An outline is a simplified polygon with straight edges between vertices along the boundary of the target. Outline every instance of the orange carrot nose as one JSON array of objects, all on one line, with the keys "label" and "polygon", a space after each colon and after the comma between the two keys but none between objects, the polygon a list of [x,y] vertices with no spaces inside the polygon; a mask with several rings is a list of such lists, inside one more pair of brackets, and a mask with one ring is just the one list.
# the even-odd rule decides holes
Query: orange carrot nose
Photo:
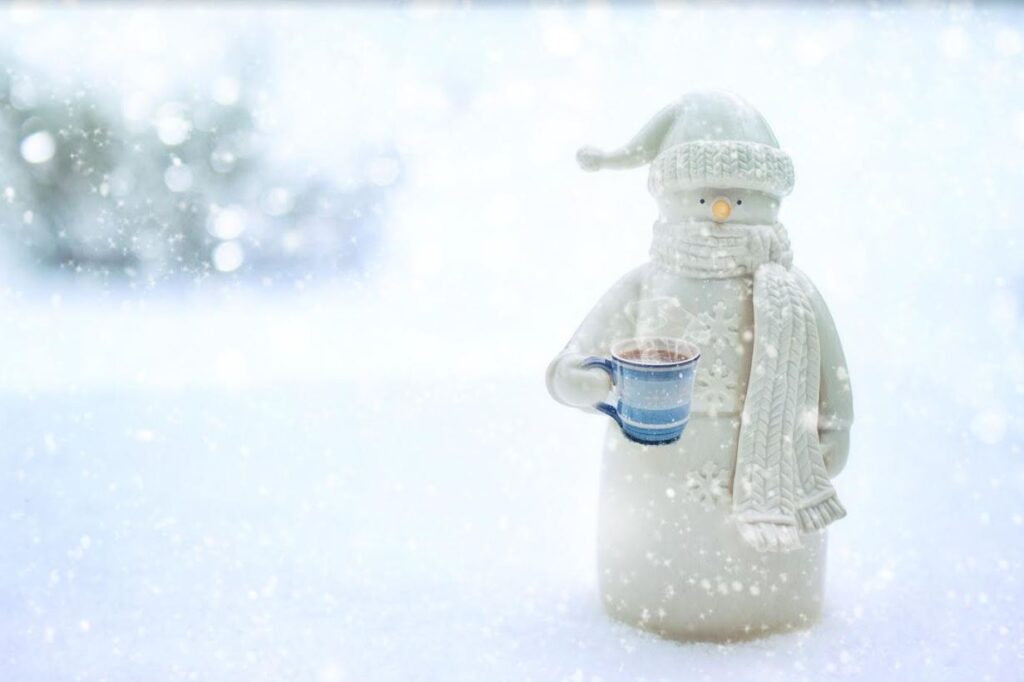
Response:
[{"label": "orange carrot nose", "polygon": [[725,222],[730,217],[732,209],[731,204],[728,200],[722,197],[714,199],[711,208],[712,217],[715,222]]}]

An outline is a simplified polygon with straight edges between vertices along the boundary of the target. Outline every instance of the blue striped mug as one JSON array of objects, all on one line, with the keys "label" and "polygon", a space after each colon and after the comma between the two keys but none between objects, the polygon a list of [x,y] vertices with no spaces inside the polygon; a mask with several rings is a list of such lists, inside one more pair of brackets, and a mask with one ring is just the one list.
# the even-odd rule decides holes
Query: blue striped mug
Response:
[{"label": "blue striped mug", "polygon": [[617,342],[611,346],[611,358],[595,357],[586,358],[581,365],[585,368],[599,368],[610,376],[618,398],[616,404],[598,403],[594,405],[596,409],[614,419],[628,438],[642,444],[669,444],[679,439],[689,419],[695,371],[700,355],[699,349],[693,344],[682,340],[669,338],[636,338]]}]

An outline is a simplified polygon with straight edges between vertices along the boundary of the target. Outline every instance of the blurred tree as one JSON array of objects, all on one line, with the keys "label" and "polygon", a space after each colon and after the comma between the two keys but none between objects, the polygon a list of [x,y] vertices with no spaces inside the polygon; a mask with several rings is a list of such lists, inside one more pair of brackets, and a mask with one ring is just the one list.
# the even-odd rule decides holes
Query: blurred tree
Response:
[{"label": "blurred tree", "polygon": [[21,67],[9,66],[0,78],[0,226],[25,257],[44,267],[153,280],[176,276],[202,276],[212,272],[270,272],[283,269],[318,267],[347,270],[362,268],[379,242],[382,216],[403,168],[394,150],[370,151],[357,160],[352,175],[360,180],[343,188],[325,177],[294,178],[287,168],[274,168],[266,152],[267,142],[255,120],[261,86],[250,68],[216,78],[205,96],[183,92],[155,103],[130,93],[105,93],[83,88],[65,94]]}]

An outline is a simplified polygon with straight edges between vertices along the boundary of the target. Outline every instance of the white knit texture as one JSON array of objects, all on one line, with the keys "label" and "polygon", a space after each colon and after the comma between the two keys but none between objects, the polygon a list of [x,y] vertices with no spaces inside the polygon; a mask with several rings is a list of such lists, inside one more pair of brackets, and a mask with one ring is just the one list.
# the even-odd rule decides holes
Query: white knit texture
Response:
[{"label": "white knit texture", "polygon": [[663,151],[651,162],[648,183],[650,193],[656,197],[684,189],[710,187],[744,189],[763,191],[780,197],[789,194],[794,185],[794,170],[790,157],[780,149],[759,143],[739,141],[696,141],[676,145]]},{"label": "white knit texture", "polygon": [[787,268],[792,264],[792,252],[787,232],[782,224],[758,225],[727,223],[720,224],[707,221],[690,221],[675,223],[658,221],[654,226],[654,237],[650,251],[651,261],[663,269],[691,277],[716,279],[752,275],[761,264],[768,262],[782,263]]}]

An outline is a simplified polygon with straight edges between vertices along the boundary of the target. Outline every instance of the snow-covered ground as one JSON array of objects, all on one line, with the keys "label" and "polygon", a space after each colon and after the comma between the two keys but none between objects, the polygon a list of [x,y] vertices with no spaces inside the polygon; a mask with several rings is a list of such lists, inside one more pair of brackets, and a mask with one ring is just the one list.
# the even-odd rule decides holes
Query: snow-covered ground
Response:
[{"label": "snow-covered ground", "polygon": [[[75,83],[75,67],[103,74],[88,85],[134,88],[196,68],[227,49],[217,36],[241,32],[264,41],[277,88],[268,94],[267,133],[280,139],[280,154],[327,171],[350,137],[393,137],[410,166],[373,275],[359,287],[322,276],[273,284],[225,279],[151,289],[37,277],[5,263],[0,304],[0,680],[676,680],[1016,680],[1024,667],[1024,372],[1022,224],[1017,206],[1024,153],[1024,15],[1014,8],[769,10],[651,9],[342,11],[330,8],[161,12],[113,5],[91,12],[17,7],[0,28],[15,52]],[[836,484],[850,515],[831,530],[827,606],[823,622],[807,631],[731,646],[665,642],[607,620],[595,597],[593,539],[602,419],[554,405],[543,388],[543,368],[601,292],[645,255],[654,213],[641,172],[583,175],[572,163],[576,144],[620,144],[679,90],[711,86],[740,91],[764,111],[797,165],[797,188],[782,206],[797,258],[830,303],[846,347],[857,410],[850,464]]]},{"label": "snow-covered ground", "polygon": [[[44,392],[5,397],[0,533],[3,540],[0,636],[4,680],[224,680],[735,679],[739,680],[846,679],[1013,680],[1021,669],[1022,484],[1020,457],[973,445],[957,419],[901,407],[862,410],[850,467],[838,482],[851,515],[831,532],[827,613],[811,631],[732,646],[669,643],[610,622],[596,600],[592,554],[601,423],[553,406],[536,375],[489,380],[373,380],[247,390]],[[931,405],[926,386],[907,387],[908,395]],[[882,399],[863,376],[860,396]]]}]

